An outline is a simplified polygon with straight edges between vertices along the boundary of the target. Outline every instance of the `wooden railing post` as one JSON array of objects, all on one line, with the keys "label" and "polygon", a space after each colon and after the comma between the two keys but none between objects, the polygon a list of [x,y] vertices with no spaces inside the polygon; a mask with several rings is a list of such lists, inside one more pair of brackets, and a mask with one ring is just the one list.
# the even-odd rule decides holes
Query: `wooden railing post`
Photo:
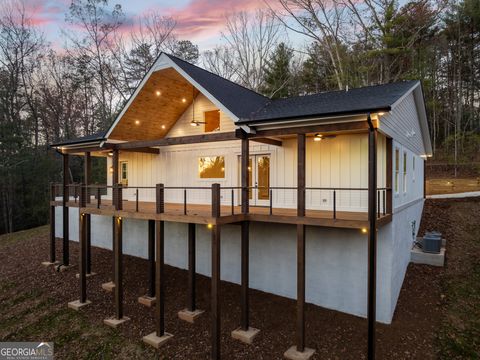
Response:
[{"label": "wooden railing post", "polygon": [[117,184],[117,193],[116,206],[116,210],[123,210],[123,197],[122,184]]},{"label": "wooden railing post", "polygon": [[97,189],[97,208],[100,209],[101,203],[101,190],[99,186]]}]

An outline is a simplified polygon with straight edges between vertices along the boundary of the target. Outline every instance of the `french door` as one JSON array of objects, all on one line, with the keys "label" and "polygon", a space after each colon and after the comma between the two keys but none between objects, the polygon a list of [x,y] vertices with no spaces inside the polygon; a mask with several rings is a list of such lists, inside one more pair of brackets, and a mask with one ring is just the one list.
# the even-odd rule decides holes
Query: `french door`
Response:
[{"label": "french door", "polygon": [[[254,188],[249,190],[249,201],[252,206],[268,206],[270,198],[270,155],[268,154],[250,155],[248,168],[249,174],[249,186]],[[241,171],[239,171],[239,182],[241,185]],[[241,169],[240,162],[241,159],[239,157],[239,169]]]}]

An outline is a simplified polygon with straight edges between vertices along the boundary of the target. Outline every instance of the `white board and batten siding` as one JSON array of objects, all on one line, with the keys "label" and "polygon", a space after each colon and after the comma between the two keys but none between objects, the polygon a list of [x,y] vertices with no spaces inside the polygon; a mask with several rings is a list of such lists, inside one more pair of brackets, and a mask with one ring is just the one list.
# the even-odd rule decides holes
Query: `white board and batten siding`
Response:
[{"label": "white board and batten siding", "polygon": [[[240,173],[239,158],[241,151],[240,141],[225,141],[219,142],[161,147],[159,155],[136,153],[120,153],[120,162],[127,161],[129,172],[128,186],[154,186],[158,183],[163,183],[167,187],[210,187],[212,183],[218,183],[225,187],[239,186]],[[306,187],[325,188],[368,188],[368,137],[364,134],[347,134],[316,142],[310,137],[306,140]],[[297,146],[295,138],[284,139],[281,147],[250,141],[250,155],[270,155],[270,183],[272,187],[295,187],[297,182]],[[338,190],[336,194],[338,211],[367,211],[367,191]],[[198,173],[198,158],[207,156],[225,156],[225,179],[200,179]],[[189,106],[169,132],[168,137],[204,134],[204,124],[195,127],[191,126],[193,106]],[[310,209],[332,210],[333,205],[333,190],[308,190],[306,207]],[[280,208],[296,208],[296,190],[288,189],[274,189],[273,194],[273,206]],[[386,163],[385,137],[381,134],[378,139],[378,186],[382,188],[385,184]],[[200,94],[196,97],[194,120],[203,121],[205,112],[218,109],[204,96]],[[211,200],[211,192],[203,190],[187,190],[187,202],[194,204],[209,204]],[[233,132],[236,127],[233,121],[224,113],[220,111],[220,132]],[[167,202],[183,202],[183,190],[166,189],[165,197]],[[155,197],[154,189],[139,189],[139,197],[140,201],[154,201]],[[231,204],[231,190],[225,188],[221,194],[223,204]],[[124,189],[124,199],[135,200],[135,189]],[[240,191],[236,190],[234,194],[236,205],[240,200]]]},{"label": "white board and batten siding", "polygon": [[[379,130],[393,139],[392,143],[393,147],[392,151],[393,177],[392,181],[393,191],[393,209],[400,209],[413,202],[418,201],[423,198],[424,163],[425,159],[421,157],[426,151],[420,126],[420,120],[414,94],[412,91],[406,96],[393,108],[391,112],[382,116],[379,125]],[[399,173],[397,186],[395,186],[396,178],[396,151],[399,151],[399,162],[398,167]],[[405,155],[406,157],[406,168],[404,168]]]}]

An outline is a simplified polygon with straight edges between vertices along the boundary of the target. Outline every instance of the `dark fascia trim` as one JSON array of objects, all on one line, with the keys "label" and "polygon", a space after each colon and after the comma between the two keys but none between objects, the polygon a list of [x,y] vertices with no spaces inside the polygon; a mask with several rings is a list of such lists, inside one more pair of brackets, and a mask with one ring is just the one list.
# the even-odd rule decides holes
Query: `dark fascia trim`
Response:
[{"label": "dark fascia trim", "polygon": [[80,140],[76,140],[64,142],[56,143],[48,145],[52,148],[61,146],[65,147],[78,145],[80,144],[91,143],[93,144],[108,140],[106,138],[102,137],[103,138],[84,139]]},{"label": "dark fascia trim", "polygon": [[384,107],[358,110],[323,113],[305,116],[293,116],[277,118],[255,120],[245,119],[240,119],[237,124],[244,125],[248,125],[257,126],[264,125],[276,122],[284,121],[299,120],[305,121],[319,119],[327,119],[333,117],[355,115],[359,115],[378,112],[387,112],[391,111],[391,106]]}]

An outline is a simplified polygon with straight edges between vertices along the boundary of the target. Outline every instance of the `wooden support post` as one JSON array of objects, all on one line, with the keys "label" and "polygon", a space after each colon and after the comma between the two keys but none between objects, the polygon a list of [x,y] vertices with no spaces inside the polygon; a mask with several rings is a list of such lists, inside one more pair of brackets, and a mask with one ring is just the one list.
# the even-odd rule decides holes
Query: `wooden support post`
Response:
[{"label": "wooden support post", "polygon": [[[86,248],[86,273],[90,275],[92,275],[93,274],[91,270],[91,214],[85,214],[85,218]],[[88,189],[87,192],[88,194]]]},{"label": "wooden support post", "polygon": [[247,137],[246,137],[241,140],[242,141],[241,150],[241,184],[242,188],[241,192],[242,214],[248,214],[249,210],[249,188],[248,190],[249,182],[249,174],[248,170],[249,164],[249,141]]},{"label": "wooden support post", "polygon": [[298,134],[297,137],[297,191],[297,216],[305,216],[305,167],[306,155],[306,139],[305,134]]},{"label": "wooden support post", "polygon": [[[211,251],[212,259],[211,282],[211,301],[212,323],[212,338],[211,359],[220,359],[220,338],[221,334],[220,309],[220,298],[219,294],[220,290],[220,253],[221,249],[220,242],[220,225],[212,225],[212,234]],[[220,184],[212,184],[212,217],[216,218],[220,217]]]},{"label": "wooden support post", "polygon": [[82,211],[86,204],[86,187],[82,183],[80,187],[79,200],[79,245],[80,249],[79,254],[79,272],[78,276],[80,285],[79,288],[80,297],[79,300],[73,301],[68,303],[68,307],[77,311],[84,306],[85,306],[91,303],[87,299],[87,284],[86,280],[87,276],[86,269],[86,255],[87,251],[86,236],[86,214]]},{"label": "wooden support post", "polygon": [[296,347],[298,352],[303,352],[305,349],[305,225],[299,223],[297,226],[297,316]]},{"label": "wooden support post", "polygon": [[[56,226],[55,223],[55,207],[54,205],[50,205],[50,263],[53,264],[56,262],[56,243],[55,230]],[[55,185],[51,183],[50,192],[50,199],[51,201],[55,201]]]},{"label": "wooden support post", "polygon": [[117,184],[118,184],[119,176],[119,151],[116,149],[113,150],[112,161],[112,185]]},{"label": "wooden support post", "polygon": [[[115,202],[116,198],[116,192],[115,185],[118,184],[119,172],[119,151],[115,149],[114,149],[112,153],[112,187],[113,185],[112,192],[112,202],[114,206],[116,206]],[[115,248],[115,226],[116,220],[114,216],[112,219],[112,228],[113,226],[112,235],[112,250],[115,254],[116,249]],[[114,263],[114,270],[115,268],[115,261]],[[115,269],[114,272],[115,274]]]},{"label": "wooden support post", "polygon": [[[164,221],[157,220],[155,221],[156,229],[156,267],[155,290],[156,298],[155,321],[155,331],[146,336],[142,337],[144,342],[158,349],[172,338],[174,335],[165,332],[165,325],[164,308],[165,304],[164,273]],[[156,213],[160,214],[164,212],[164,184],[156,184]]]},{"label": "wooden support post", "polygon": [[155,220],[148,220],[148,258],[149,262],[148,273],[148,281],[149,285],[148,290],[148,295],[151,299],[155,297],[155,270],[156,272],[155,265]]},{"label": "wooden support post", "polygon": [[91,153],[89,152],[85,152],[84,157],[84,183],[86,187],[87,185],[86,196],[86,202],[88,205],[91,201],[91,197],[90,199],[91,192],[89,187],[91,184]]},{"label": "wooden support post", "polygon": [[[305,225],[299,224],[297,227],[297,333],[297,339],[296,341],[297,351],[303,352],[305,348]],[[305,134],[299,134],[297,137],[297,153],[298,157],[297,162],[297,217],[305,216],[305,177],[306,141]]]},{"label": "wooden support post", "polygon": [[193,223],[189,223],[188,226],[188,296],[187,307],[188,311],[192,312],[196,311],[196,250],[196,225]]},{"label": "wooden support post", "polygon": [[196,322],[196,319],[205,311],[197,309],[196,302],[196,224],[192,223],[188,223],[188,279],[187,302],[187,307],[184,309],[178,312],[178,317],[182,320],[192,323]]},{"label": "wooden support post", "polygon": [[63,199],[62,203],[63,213],[63,266],[69,266],[69,209],[67,205],[69,198],[69,163],[69,154],[63,154]]},{"label": "wooden support post", "polygon": [[[156,336],[161,337],[165,335],[164,301],[165,300],[164,287],[164,221],[158,221],[157,219],[156,224],[156,287],[155,291],[156,295]],[[159,214],[164,212],[164,184],[157,184],[156,189],[156,212]]]},{"label": "wooden support post", "polygon": [[115,287],[114,291],[115,305],[115,311],[116,309],[115,318],[120,321],[123,317],[123,258],[122,254],[123,250],[123,221],[121,217],[115,217],[115,232],[114,236],[115,248],[114,260],[115,266],[114,279]]},{"label": "wooden support post", "polygon": [[244,331],[248,331],[249,327],[249,221],[244,221],[241,225],[241,329]]},{"label": "wooden support post", "polygon": [[368,119],[369,127],[368,143],[369,147],[368,154],[368,162],[369,166],[368,177],[368,214],[369,222],[368,245],[368,308],[367,312],[368,332],[368,347],[367,356],[369,360],[375,359],[376,317],[376,283],[377,229],[376,208],[377,204],[376,200],[377,190],[377,130],[374,128],[369,115]]},{"label": "wooden support post", "polygon": [[86,187],[82,184],[80,191],[79,208],[79,240],[80,244],[79,261],[79,268],[80,290],[80,303],[85,303],[87,299],[86,290],[86,284],[87,262],[87,233],[86,214],[82,213],[81,209],[86,206]]},{"label": "wooden support post", "polygon": [[[305,257],[305,251],[306,241],[305,232],[306,228],[304,224],[297,224],[297,308],[296,331],[296,345],[288,349],[283,355],[288,359],[308,359],[314,354],[314,350],[309,348],[305,347],[305,271],[306,264]],[[306,139],[305,134],[297,134],[297,216],[300,217],[305,217],[305,196],[306,150]]]}]

